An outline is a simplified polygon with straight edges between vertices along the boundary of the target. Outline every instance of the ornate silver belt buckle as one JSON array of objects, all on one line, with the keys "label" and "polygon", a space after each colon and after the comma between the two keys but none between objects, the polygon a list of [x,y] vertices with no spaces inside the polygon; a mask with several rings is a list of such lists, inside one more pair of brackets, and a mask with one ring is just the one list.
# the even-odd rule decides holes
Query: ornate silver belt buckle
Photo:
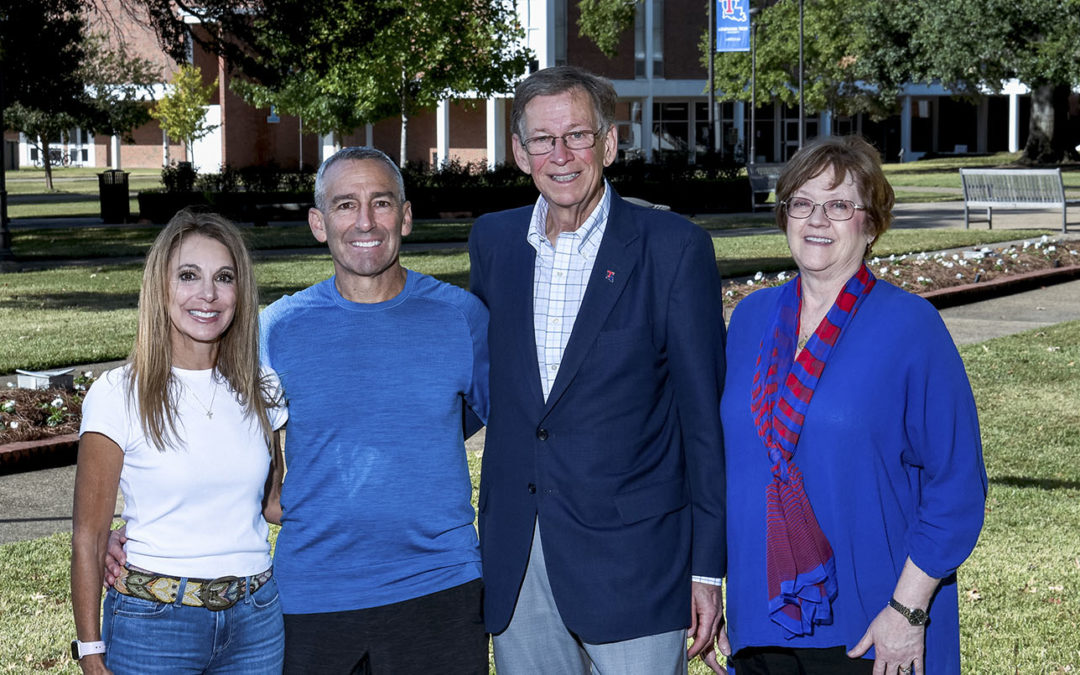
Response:
[{"label": "ornate silver belt buckle", "polygon": [[[221,611],[232,607],[239,599],[239,593],[241,578],[234,576],[224,576],[211,580],[200,587],[197,596],[206,608],[211,611]],[[228,598],[230,590],[236,589],[232,598]]]}]

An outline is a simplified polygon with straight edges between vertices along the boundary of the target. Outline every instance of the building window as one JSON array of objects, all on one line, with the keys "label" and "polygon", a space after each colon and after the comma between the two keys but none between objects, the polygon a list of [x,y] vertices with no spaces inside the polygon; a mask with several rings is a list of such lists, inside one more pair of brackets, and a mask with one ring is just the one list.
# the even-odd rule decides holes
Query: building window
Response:
[{"label": "building window", "polygon": [[[648,77],[646,66],[647,59],[652,59],[652,77],[661,78],[664,74],[663,64],[664,24],[663,16],[664,10],[664,0],[639,0],[636,7],[634,32],[635,38],[635,78],[644,78]],[[652,25],[648,25],[646,13],[647,6],[650,2],[652,7]],[[647,36],[651,33],[652,38],[651,53],[649,53],[649,46]]]},{"label": "building window", "polygon": [[655,153],[673,153],[690,154],[689,128],[690,118],[690,104],[684,101],[679,102],[657,102],[653,104],[653,129],[652,148]]},{"label": "building window", "polygon": [[567,65],[567,39],[568,33],[567,0],[556,0],[554,8],[555,19],[554,34],[554,65],[559,66]]}]

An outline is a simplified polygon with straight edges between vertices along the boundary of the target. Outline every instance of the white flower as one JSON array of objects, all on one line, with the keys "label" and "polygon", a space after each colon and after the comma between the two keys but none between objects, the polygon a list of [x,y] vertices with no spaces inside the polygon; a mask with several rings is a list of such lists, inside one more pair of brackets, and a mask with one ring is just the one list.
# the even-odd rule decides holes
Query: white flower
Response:
[{"label": "white flower", "polygon": [[945,268],[950,268],[954,267],[955,264],[952,262],[946,262],[942,263]]},{"label": "white flower", "polygon": [[885,275],[888,273],[889,269],[886,265],[885,267],[881,267],[879,270],[879,274],[881,275]]},{"label": "white flower", "polygon": [[85,371],[84,370],[83,376],[87,378],[92,378],[93,376],[93,371],[89,370]]},{"label": "white flower", "polygon": [[782,271],[777,274],[776,279],[778,281],[783,281],[787,279],[787,273],[783,271]]},{"label": "white flower", "polygon": [[748,279],[745,283],[749,286],[753,286],[754,284],[754,280],[752,279]]},{"label": "white flower", "polygon": [[890,262],[895,261],[896,257],[895,254],[891,254],[888,259]]},{"label": "white flower", "polygon": [[20,424],[16,421],[12,421],[9,425],[11,429],[17,429],[19,425]]},{"label": "white flower", "polygon": [[1077,250],[1071,250],[1069,251],[1070,255],[1080,255],[1080,251],[1079,253]]},{"label": "white flower", "polygon": [[1011,255],[1011,259],[1016,260],[1019,258],[1019,254],[1018,253],[1014,253]]},{"label": "white flower", "polygon": [[870,265],[875,265],[879,264],[880,260],[880,258],[876,256],[870,261]]},{"label": "white flower", "polygon": [[901,271],[898,269],[894,269],[893,271],[893,275],[898,277],[899,275],[900,277]]},{"label": "white flower", "polygon": [[5,400],[0,406],[0,411],[8,413],[15,411],[15,402],[12,400]]},{"label": "white flower", "polygon": [[951,256],[954,261],[960,259],[960,257],[958,254],[954,254]]},{"label": "white flower", "polygon": [[726,292],[726,296],[729,297],[733,297],[734,295],[734,294],[733,290],[729,290]]},{"label": "white flower", "polygon": [[51,407],[58,408],[63,406],[63,399],[60,397],[56,397],[50,402]]},{"label": "white flower", "polygon": [[759,281],[763,280],[764,276],[763,272],[759,271],[754,275],[754,281]]},{"label": "white flower", "polygon": [[1048,253],[1056,251],[1056,246],[1052,245],[1051,245],[1046,248],[1046,252]]},{"label": "white flower", "polygon": [[901,287],[906,287],[908,286],[908,282],[907,281],[903,281],[901,285]]},{"label": "white flower", "polygon": [[962,279],[964,278],[962,273],[957,273],[956,276],[957,279]]}]

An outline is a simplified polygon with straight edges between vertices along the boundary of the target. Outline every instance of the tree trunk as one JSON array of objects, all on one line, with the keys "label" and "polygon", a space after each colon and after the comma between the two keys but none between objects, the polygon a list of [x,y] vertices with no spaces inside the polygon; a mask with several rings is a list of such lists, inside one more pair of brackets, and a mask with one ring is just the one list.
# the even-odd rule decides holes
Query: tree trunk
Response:
[{"label": "tree trunk", "polygon": [[1066,85],[1045,83],[1032,86],[1032,99],[1028,138],[1020,162],[1027,164],[1057,164],[1067,158],[1076,159],[1076,150],[1068,146],[1068,121],[1070,86]]},{"label": "tree trunk", "polygon": [[45,175],[46,189],[50,192],[54,191],[51,163],[50,148],[47,135],[43,135],[39,137],[41,141],[41,146],[43,154],[43,164]]},{"label": "tree trunk", "polygon": [[407,162],[407,130],[409,117],[403,106],[401,114],[400,146],[399,151],[399,166],[404,168]]}]

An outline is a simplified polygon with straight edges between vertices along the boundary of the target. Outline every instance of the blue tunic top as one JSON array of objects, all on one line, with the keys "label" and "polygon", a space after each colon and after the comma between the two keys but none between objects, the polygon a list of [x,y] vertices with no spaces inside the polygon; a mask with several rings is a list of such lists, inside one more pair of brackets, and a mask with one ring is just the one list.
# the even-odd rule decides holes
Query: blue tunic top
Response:
[{"label": "blue tunic top", "polygon": [[727,347],[727,374],[721,407],[727,466],[729,562],[726,612],[733,650],[756,646],[853,648],[877,614],[886,606],[908,556],[925,574],[944,579],[931,603],[926,638],[926,666],[928,674],[960,673],[958,606],[955,571],[972,550],[982,525],[987,484],[975,404],[961,359],[937,311],[926,301],[879,280],[833,349],[809,408],[794,458],[803,474],[806,493],[835,554],[838,584],[832,625],[818,625],[811,635],[791,639],[769,618],[766,573],[766,487],[771,479],[768,455],[757,435],[751,412],[751,384],[758,350],[778,296],[778,289],[761,289],[740,302],[731,319]]},{"label": "blue tunic top", "polygon": [[480,577],[480,559],[462,427],[463,401],[484,421],[488,413],[487,310],[478,299],[464,290],[409,270],[403,292],[389,301],[369,304],[351,303],[339,294],[333,278],[273,303],[261,315],[262,358],[277,370],[291,410],[285,441],[286,473],[281,500],[284,513],[274,563],[284,613],[316,613],[361,609],[405,601],[462,584]]}]

